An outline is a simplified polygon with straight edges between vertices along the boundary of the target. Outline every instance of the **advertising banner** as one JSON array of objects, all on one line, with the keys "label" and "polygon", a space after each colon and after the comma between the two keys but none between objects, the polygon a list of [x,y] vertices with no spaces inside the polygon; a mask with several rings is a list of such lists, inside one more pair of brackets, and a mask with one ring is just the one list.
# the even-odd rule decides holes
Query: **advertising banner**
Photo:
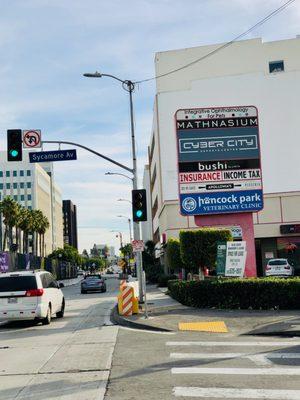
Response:
[{"label": "advertising banner", "polygon": [[225,275],[226,257],[227,243],[225,242],[218,241],[217,244],[217,253],[216,268],[216,272],[217,276],[223,276]]},{"label": "advertising banner", "polygon": [[237,241],[235,242],[227,242],[225,272],[225,276],[230,277],[238,277],[243,278],[245,270],[246,254],[246,241]]},{"label": "advertising banner", "polygon": [[176,111],[176,126],[178,157],[178,178],[181,215],[200,215],[260,211],[263,207],[262,177],[261,173],[258,120],[257,108],[253,106],[241,106],[237,107],[204,108],[196,109],[185,109]]},{"label": "advertising banner", "polygon": [[0,273],[8,272],[9,268],[9,254],[6,252],[0,252]]}]

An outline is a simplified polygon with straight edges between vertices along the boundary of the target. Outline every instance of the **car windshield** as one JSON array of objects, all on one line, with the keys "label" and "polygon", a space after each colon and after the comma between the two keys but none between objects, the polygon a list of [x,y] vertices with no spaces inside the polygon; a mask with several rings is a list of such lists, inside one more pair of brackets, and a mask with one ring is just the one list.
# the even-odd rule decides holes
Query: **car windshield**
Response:
[{"label": "car windshield", "polygon": [[8,277],[4,277],[0,278],[0,292],[5,292],[24,291],[33,289],[37,289],[37,285],[35,276],[12,276]]},{"label": "car windshield", "polygon": [[271,262],[270,260],[268,264],[272,266],[279,265],[286,265],[287,263],[287,261],[285,260],[272,260]]}]

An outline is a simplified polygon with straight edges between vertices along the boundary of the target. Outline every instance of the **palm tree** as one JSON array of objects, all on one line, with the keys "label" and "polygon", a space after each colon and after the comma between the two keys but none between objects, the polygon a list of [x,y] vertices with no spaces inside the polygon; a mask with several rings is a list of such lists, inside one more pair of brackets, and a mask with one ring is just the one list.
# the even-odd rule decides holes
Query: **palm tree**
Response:
[{"label": "palm tree", "polygon": [[43,215],[42,219],[41,219],[39,228],[38,232],[40,236],[40,256],[44,257],[45,253],[45,247],[44,249],[45,241],[45,234],[50,225],[49,221],[47,217]]},{"label": "palm tree", "polygon": [[13,199],[9,197],[5,197],[1,203],[0,204],[0,210],[3,215],[3,223],[5,224],[5,228],[2,249],[2,251],[5,251],[7,244],[7,237],[9,237],[9,246],[13,245],[12,244],[13,238],[13,227],[16,226],[18,216],[19,212],[19,207],[18,203],[13,200]]},{"label": "palm tree", "polygon": [[33,221],[32,225],[33,241],[33,254],[37,256],[38,254],[38,241],[40,234],[41,226],[42,222],[43,214],[41,210],[32,210],[32,215]]},{"label": "palm tree", "polygon": [[20,214],[19,221],[19,227],[23,232],[23,251],[24,253],[28,253],[28,239],[29,235],[33,230],[33,222],[32,211],[22,207]]}]

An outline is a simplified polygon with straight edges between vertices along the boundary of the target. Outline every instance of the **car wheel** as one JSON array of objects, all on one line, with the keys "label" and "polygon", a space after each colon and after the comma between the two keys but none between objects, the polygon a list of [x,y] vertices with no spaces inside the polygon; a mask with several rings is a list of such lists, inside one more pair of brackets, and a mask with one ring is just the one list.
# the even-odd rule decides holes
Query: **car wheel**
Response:
[{"label": "car wheel", "polygon": [[64,317],[65,305],[65,301],[63,298],[61,309],[61,311],[57,312],[56,315],[57,318],[62,318]]},{"label": "car wheel", "polygon": [[42,324],[45,325],[49,325],[51,322],[51,307],[49,304],[46,317],[43,319],[42,320]]}]

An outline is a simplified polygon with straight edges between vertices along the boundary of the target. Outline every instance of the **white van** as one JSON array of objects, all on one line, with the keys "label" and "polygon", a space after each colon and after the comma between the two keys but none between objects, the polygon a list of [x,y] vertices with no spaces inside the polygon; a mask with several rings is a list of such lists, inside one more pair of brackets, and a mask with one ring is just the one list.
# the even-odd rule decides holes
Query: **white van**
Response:
[{"label": "white van", "polygon": [[0,321],[31,320],[41,320],[43,324],[50,324],[52,316],[55,315],[59,318],[64,317],[65,303],[64,295],[61,290],[62,284],[58,284],[55,280],[52,274],[46,271],[22,271],[18,272],[4,273],[0,274]]}]

